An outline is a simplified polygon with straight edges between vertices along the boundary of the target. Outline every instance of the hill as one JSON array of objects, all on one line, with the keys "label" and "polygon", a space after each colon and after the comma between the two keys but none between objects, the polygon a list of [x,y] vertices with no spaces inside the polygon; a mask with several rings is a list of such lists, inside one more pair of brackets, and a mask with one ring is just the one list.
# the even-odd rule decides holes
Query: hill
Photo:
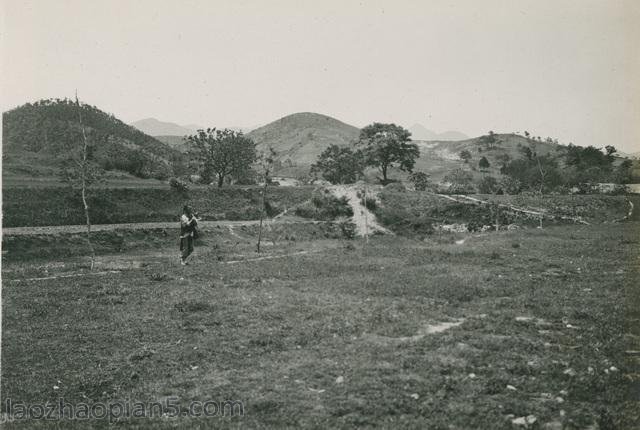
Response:
[{"label": "hill", "polygon": [[[73,101],[66,99],[54,99],[29,103],[3,113],[3,176],[21,176],[26,177],[55,176],[71,148],[79,146],[82,141],[82,134],[78,117],[80,111]],[[106,171],[125,172],[136,177],[164,179],[172,174],[174,169],[181,161],[181,154],[167,145],[93,106],[82,104],[81,109],[83,122],[89,143],[89,158]]]},{"label": "hill", "polygon": [[131,123],[130,125],[147,134],[153,136],[181,136],[193,134],[200,127],[194,124],[191,124],[187,126],[182,126],[175,123],[160,121],[154,118],[147,118]]},{"label": "hill", "polygon": [[[414,141],[420,149],[420,158],[416,161],[415,170],[428,172],[435,181],[440,181],[448,173],[457,168],[461,168],[471,171],[474,176],[481,177],[483,173],[478,170],[478,162],[484,155],[491,165],[487,170],[489,174],[498,175],[503,162],[508,159],[516,159],[522,156],[519,148],[533,146],[539,155],[560,155],[564,151],[562,146],[538,141],[514,134],[495,134],[496,142],[493,146],[488,148],[482,141],[482,137],[478,137],[459,141]],[[461,151],[467,151],[471,154],[471,158],[466,164],[460,156]]]},{"label": "hill", "polygon": [[177,151],[184,152],[186,151],[186,143],[184,135],[159,135],[154,137],[161,142],[166,144]]},{"label": "hill", "polygon": [[264,150],[270,146],[276,151],[278,163],[278,174],[286,176],[299,174],[308,171],[310,166],[327,147],[333,144],[344,146],[349,145],[359,137],[359,129],[331,117],[315,113],[305,112],[289,115],[254,130],[247,134],[257,145],[258,151]]},{"label": "hill", "polygon": [[413,140],[440,141],[456,141],[468,139],[470,138],[464,134],[458,131],[448,131],[441,133],[437,133],[433,131],[428,129],[420,124],[415,124],[409,128],[410,133],[411,132]]}]

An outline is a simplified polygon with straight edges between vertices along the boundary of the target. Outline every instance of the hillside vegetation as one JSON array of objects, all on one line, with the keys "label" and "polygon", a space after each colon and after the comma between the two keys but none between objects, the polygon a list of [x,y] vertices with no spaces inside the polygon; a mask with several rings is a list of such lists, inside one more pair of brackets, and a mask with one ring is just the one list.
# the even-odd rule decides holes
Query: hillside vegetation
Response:
[{"label": "hillside vegetation", "polygon": [[140,178],[166,178],[173,174],[174,168],[181,163],[181,154],[165,144],[93,106],[82,104],[79,108],[73,101],[56,99],[29,103],[3,113],[3,175],[48,176],[56,174],[63,159],[68,153],[71,147],[76,146],[82,141],[82,133],[79,121],[80,112],[89,143],[89,159],[106,171],[123,171]]}]

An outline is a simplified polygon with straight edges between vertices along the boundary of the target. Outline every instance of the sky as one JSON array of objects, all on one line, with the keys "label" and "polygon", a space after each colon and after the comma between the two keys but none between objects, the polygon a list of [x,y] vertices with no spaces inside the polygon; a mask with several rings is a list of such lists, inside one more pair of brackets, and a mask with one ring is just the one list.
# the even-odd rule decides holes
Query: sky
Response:
[{"label": "sky", "polygon": [[0,0],[1,73],[0,106],[3,111],[40,99],[72,97],[77,89],[80,99],[128,122],[150,117],[182,124],[237,127],[262,125],[294,112],[319,112],[359,127],[374,122],[393,122],[409,127],[417,123],[437,132],[456,130],[472,136],[494,132],[529,132],[536,136],[557,138],[562,143],[601,146],[612,144],[627,153],[640,150],[640,0],[456,0],[317,1],[285,0],[255,1],[93,0]]}]

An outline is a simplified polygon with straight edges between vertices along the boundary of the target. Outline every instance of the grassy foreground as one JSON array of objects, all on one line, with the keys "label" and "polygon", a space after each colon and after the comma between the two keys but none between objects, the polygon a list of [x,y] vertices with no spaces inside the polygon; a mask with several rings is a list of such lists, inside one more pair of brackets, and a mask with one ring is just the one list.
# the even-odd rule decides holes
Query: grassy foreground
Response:
[{"label": "grassy foreground", "polygon": [[[639,357],[625,352],[640,349],[640,293],[638,289],[639,222],[530,229],[470,236],[431,236],[425,243],[395,236],[374,237],[367,243],[333,239],[268,241],[262,256],[288,256],[254,261],[252,235],[240,231],[209,237],[191,266],[179,267],[172,239],[162,249],[100,256],[98,270],[114,274],[34,280],[64,274],[82,274],[86,261],[79,259],[3,264],[2,407],[6,413],[6,399],[30,403],[57,402],[61,396],[68,402],[163,401],[175,395],[183,407],[193,400],[242,400],[245,417],[179,418],[129,418],[116,423],[138,428],[291,427],[484,428],[540,428],[545,429],[632,428],[640,416],[638,399]],[[56,421],[60,428],[107,428],[110,423],[103,421]],[[51,421],[13,421],[4,428],[50,428]]]}]

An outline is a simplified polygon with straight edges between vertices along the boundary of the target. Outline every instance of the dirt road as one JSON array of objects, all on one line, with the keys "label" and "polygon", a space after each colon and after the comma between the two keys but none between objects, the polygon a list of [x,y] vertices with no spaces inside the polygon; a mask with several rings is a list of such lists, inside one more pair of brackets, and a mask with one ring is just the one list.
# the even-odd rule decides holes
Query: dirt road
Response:
[{"label": "dirt road", "polygon": [[[383,227],[378,223],[374,214],[370,212],[367,208],[360,203],[361,198],[358,195],[359,190],[363,196],[366,185],[360,184],[353,185],[334,185],[329,188],[336,197],[346,197],[353,212],[352,222],[356,225],[358,235],[363,236],[375,233],[375,232],[390,233],[390,231]],[[371,187],[367,187],[368,198],[375,197],[375,190]]]}]

